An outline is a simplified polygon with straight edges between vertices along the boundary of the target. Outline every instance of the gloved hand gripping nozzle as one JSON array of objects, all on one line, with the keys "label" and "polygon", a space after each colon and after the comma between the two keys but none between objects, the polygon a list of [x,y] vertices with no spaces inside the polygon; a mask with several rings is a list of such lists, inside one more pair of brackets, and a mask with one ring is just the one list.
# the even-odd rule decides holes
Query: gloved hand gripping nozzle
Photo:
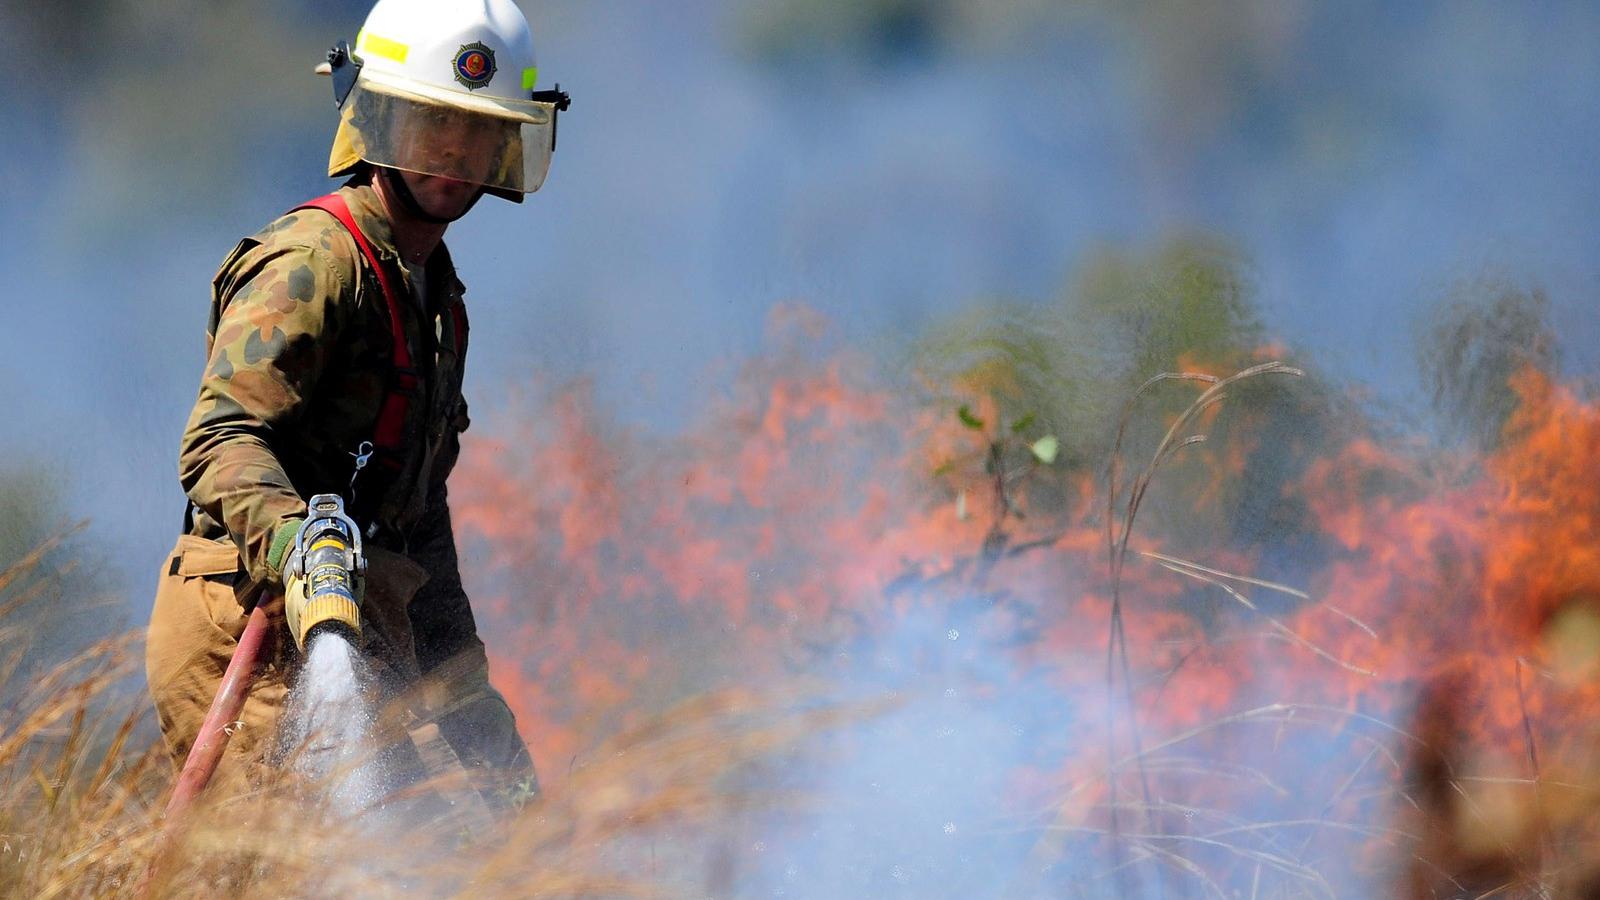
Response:
[{"label": "gloved hand gripping nozzle", "polygon": [[322,494],[312,497],[308,505],[308,516],[297,532],[292,552],[284,572],[286,618],[297,647],[303,652],[312,633],[327,628],[344,629],[354,638],[360,636],[360,610],[366,567],[359,528],[347,514],[341,497],[335,494]]}]

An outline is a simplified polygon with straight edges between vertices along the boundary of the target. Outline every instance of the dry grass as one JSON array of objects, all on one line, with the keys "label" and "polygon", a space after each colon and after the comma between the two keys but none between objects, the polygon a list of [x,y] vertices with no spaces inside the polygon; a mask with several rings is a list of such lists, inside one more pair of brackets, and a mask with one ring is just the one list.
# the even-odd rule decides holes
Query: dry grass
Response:
[{"label": "dry grass", "polygon": [[[61,897],[153,896],[456,896],[636,897],[727,895],[739,876],[738,861],[723,851],[743,820],[801,807],[805,798],[761,788],[760,769],[793,756],[804,739],[879,712],[881,704],[828,705],[817,702],[820,685],[796,685],[782,691],[730,690],[699,696],[603,743],[554,790],[536,798],[512,794],[500,816],[485,816],[472,780],[458,769],[389,796],[380,811],[351,816],[287,765],[260,771],[249,790],[205,796],[179,828],[161,818],[174,779],[142,692],[135,689],[141,633],[96,643],[45,671],[15,673],[0,713],[0,896]],[[21,607],[52,543],[0,573],[0,610],[11,616]],[[0,666],[13,673],[29,641],[22,630],[5,630],[0,619]],[[380,722],[380,732],[397,733],[395,724]]]},{"label": "dry grass", "polygon": [[[153,738],[143,693],[130,696],[125,684],[138,668],[138,634],[103,641],[43,671],[20,671],[29,635],[8,622],[40,593],[34,576],[55,542],[0,573],[0,672],[9,688],[0,712],[0,895],[54,897],[127,895],[589,897],[732,896],[748,888],[742,852],[752,823],[815,810],[805,794],[771,789],[775,769],[802,752],[807,738],[882,714],[885,703],[823,704],[824,686],[804,683],[779,691],[726,690],[698,696],[602,743],[549,794],[517,800],[497,818],[483,814],[472,779],[457,770],[391,796],[378,814],[351,816],[288,765],[262,771],[249,790],[207,797],[179,831],[161,820],[173,773]],[[1404,729],[1355,709],[1305,703],[1267,703],[1186,728],[1159,730],[1148,707],[1142,722],[1129,659],[1121,575],[1132,558],[1221,591],[1269,635],[1360,679],[1372,673],[1302,635],[1251,597],[1254,591],[1285,595],[1374,641],[1381,638],[1365,621],[1294,588],[1150,550],[1128,554],[1140,505],[1158,472],[1182,450],[1202,442],[1201,423],[1239,381],[1299,372],[1273,362],[1224,378],[1177,373],[1150,381],[1204,384],[1126,484],[1117,459],[1110,468],[1105,522],[1112,604],[1105,668],[1104,752],[1042,807],[1020,814],[997,812],[989,834],[1012,838],[1033,852],[994,892],[1018,896],[1335,897],[1349,890],[1353,847],[1385,856],[1455,893],[1413,890],[1409,896],[1577,895],[1600,883],[1582,864],[1600,831],[1592,805],[1600,757],[1539,763],[1533,780],[1469,773],[1441,754],[1449,734]],[[1311,747],[1341,749],[1316,798],[1272,757]],[[1441,757],[1432,801],[1417,760]],[[1476,881],[1459,873],[1483,859],[1508,863]],[[402,740],[406,728],[385,715],[378,731]],[[1484,848],[1464,857],[1463,829]],[[1528,807],[1537,811],[1537,830],[1524,827]],[[1116,439],[1119,456],[1133,406]]]}]

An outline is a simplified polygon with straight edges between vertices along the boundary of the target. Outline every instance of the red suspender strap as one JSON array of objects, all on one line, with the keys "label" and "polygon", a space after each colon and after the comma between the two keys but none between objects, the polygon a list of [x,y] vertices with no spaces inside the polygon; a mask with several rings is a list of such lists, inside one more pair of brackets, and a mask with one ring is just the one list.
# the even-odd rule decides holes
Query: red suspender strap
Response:
[{"label": "red suspender strap", "polygon": [[399,464],[398,453],[410,400],[410,391],[416,387],[418,379],[414,370],[405,336],[400,302],[389,273],[356,223],[344,198],[335,192],[310,201],[297,208],[317,208],[332,214],[353,237],[360,251],[376,275],[388,308],[393,344],[394,379],[384,400],[374,432],[373,444],[381,452],[377,457],[391,467]]}]

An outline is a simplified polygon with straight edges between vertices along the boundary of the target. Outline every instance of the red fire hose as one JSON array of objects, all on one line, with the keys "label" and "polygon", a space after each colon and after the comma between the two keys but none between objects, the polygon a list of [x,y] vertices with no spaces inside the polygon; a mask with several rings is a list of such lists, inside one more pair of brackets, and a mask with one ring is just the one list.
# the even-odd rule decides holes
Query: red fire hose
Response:
[{"label": "red fire hose", "polygon": [[230,735],[230,726],[236,721],[256,675],[260,655],[268,629],[268,618],[265,610],[259,603],[251,612],[219,687],[178,778],[166,809],[161,851],[146,871],[134,894],[140,900],[147,900],[168,871],[184,830],[183,815],[209,783],[226,748]]},{"label": "red fire hose", "polygon": [[223,755],[230,736],[230,728],[237,718],[256,675],[260,654],[268,628],[268,616],[259,603],[251,613],[224,674],[221,683],[180,773],[165,813],[167,820],[172,821],[186,810],[206,787]]}]

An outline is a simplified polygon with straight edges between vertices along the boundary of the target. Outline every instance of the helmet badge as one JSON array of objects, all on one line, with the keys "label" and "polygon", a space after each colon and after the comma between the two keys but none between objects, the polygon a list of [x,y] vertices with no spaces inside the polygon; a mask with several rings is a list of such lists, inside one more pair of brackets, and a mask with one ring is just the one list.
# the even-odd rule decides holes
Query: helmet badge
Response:
[{"label": "helmet badge", "polygon": [[453,68],[455,79],[470,90],[476,90],[487,86],[496,73],[497,69],[493,50],[481,42],[474,42],[461,46],[454,58]]}]

